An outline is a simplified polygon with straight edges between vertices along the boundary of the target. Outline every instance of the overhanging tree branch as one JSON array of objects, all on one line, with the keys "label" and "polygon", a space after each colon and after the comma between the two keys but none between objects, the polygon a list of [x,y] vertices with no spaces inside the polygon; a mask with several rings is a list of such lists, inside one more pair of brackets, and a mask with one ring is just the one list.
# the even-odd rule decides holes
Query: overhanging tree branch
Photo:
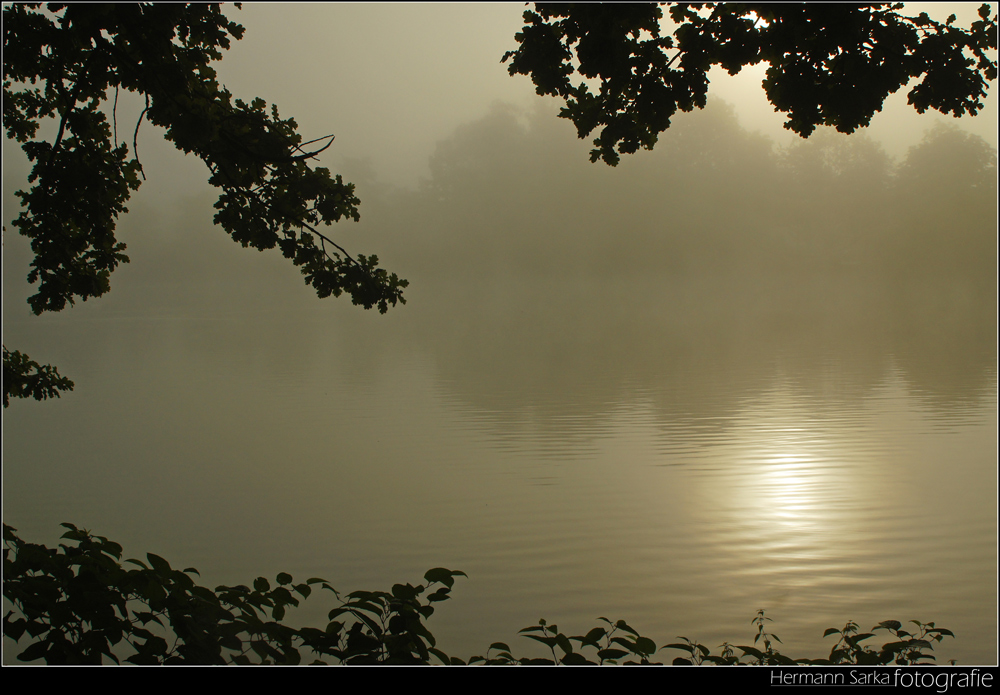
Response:
[{"label": "overhanging tree branch", "polygon": [[[658,36],[663,10],[654,4],[536,4],[524,14],[524,27],[515,37],[520,47],[503,55],[510,74],[530,75],[538,94],[560,96],[566,103],[559,116],[573,121],[581,139],[600,129],[591,158],[615,166],[622,155],[653,147],[675,113],[704,107],[709,85],[706,74],[716,64],[735,75],[744,66],[765,62],[770,65],[763,86],[775,109],[788,115],[785,127],[806,138],[821,124],[848,134],[868,124],[888,96],[916,78],[920,79],[908,94],[909,103],[921,113],[930,108],[957,116],[976,113],[983,108],[987,82],[996,79],[997,65],[985,52],[997,48],[997,22],[989,4],[980,6],[979,19],[966,29],[954,26],[954,16],[940,24],[923,13],[914,18],[901,15],[902,4],[851,5],[815,3],[664,3],[677,27],[672,38]],[[576,76],[600,79],[600,92],[592,93],[586,82],[572,83]],[[665,52],[677,50],[668,60]]]},{"label": "overhanging tree branch", "polygon": [[73,391],[74,383],[67,378],[59,375],[58,370],[50,365],[41,365],[19,351],[10,351],[3,345],[3,407],[9,407],[9,398],[33,398],[40,401],[50,398],[59,398],[60,392]]},{"label": "overhanging tree branch", "polygon": [[[76,298],[98,297],[110,288],[109,276],[118,263],[128,261],[114,235],[116,218],[145,175],[139,160],[137,137],[143,119],[165,129],[165,136],[181,150],[200,157],[211,170],[210,183],[221,189],[215,221],[243,245],[263,249],[275,247],[279,232],[307,224],[311,229],[346,218],[359,219],[354,188],[325,169],[306,165],[334,144],[333,134],[303,142],[294,120],[281,118],[259,98],[245,104],[219,85],[209,64],[244,30],[226,19],[217,5],[131,5],[67,6],[55,10],[55,20],[29,4],[4,7],[5,75],[5,122],[10,136],[20,137],[58,96],[52,90],[67,82],[73,83],[72,104],[83,98],[90,103],[75,110],[64,108],[55,147],[31,140],[23,145],[30,158],[52,162],[59,151],[60,170],[49,186],[18,192],[25,209],[13,224],[31,240],[36,255],[28,281],[39,284],[38,293],[29,300],[34,311],[58,311]],[[355,303],[383,310],[401,300],[406,282],[377,268],[377,257],[343,255],[347,268],[325,268],[310,260],[309,243],[298,237],[292,249],[285,238],[282,252],[300,266],[321,297],[348,291]],[[125,146],[117,147],[116,104],[111,125],[96,108],[111,87],[142,93],[147,101],[133,133],[133,159],[127,162]],[[47,106],[40,108],[17,96],[13,83],[45,82]],[[245,195],[255,196],[259,205],[243,205]],[[89,38],[82,43],[66,40],[78,33]],[[32,177],[46,173],[36,165]],[[331,262],[317,246],[314,253]]]}]

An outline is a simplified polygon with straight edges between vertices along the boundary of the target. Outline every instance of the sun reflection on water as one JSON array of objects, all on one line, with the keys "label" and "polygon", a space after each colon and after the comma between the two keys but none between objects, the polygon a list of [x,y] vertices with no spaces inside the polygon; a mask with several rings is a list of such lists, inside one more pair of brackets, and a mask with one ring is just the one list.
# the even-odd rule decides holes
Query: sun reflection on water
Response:
[{"label": "sun reflection on water", "polygon": [[718,476],[709,483],[726,531],[721,532],[719,542],[731,553],[741,574],[766,577],[773,588],[816,586],[838,575],[846,578],[861,566],[864,553],[864,525],[857,514],[861,507],[871,509],[873,493],[868,454],[860,443],[849,414],[838,417],[826,412],[821,418],[787,390],[781,388],[747,409],[719,456],[725,457],[730,475]]}]

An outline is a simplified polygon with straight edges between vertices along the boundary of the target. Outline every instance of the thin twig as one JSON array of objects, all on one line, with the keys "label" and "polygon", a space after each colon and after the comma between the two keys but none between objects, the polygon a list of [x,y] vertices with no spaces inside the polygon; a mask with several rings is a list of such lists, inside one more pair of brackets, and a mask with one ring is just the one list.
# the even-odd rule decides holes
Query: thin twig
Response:
[{"label": "thin twig", "polygon": [[[333,134],[321,137],[302,143],[299,145],[293,145],[293,148],[304,154],[300,156],[292,156],[292,162],[301,159],[314,157],[331,146],[335,138]],[[327,139],[328,137],[330,141],[324,147],[318,150],[306,153],[302,146]]]},{"label": "thin twig", "polygon": [[323,234],[319,232],[313,227],[307,223],[303,222],[299,224],[308,229],[314,234],[320,238],[321,242],[321,249],[328,259],[335,262],[340,259],[333,259],[325,249],[325,243],[329,243],[343,253],[346,259],[355,265],[360,266],[360,263],[353,258],[344,248]]},{"label": "thin twig", "polygon": [[335,137],[332,133],[331,135],[319,137],[309,141],[305,142],[300,145],[296,145],[295,148],[301,150],[301,146],[308,145],[314,142],[318,142],[325,139],[330,138],[332,141]]},{"label": "thin twig", "polygon": [[[296,161],[304,159],[313,158],[327,149],[333,144],[333,136],[327,136],[331,138],[329,143],[328,143],[323,147],[318,150],[310,152],[305,152],[301,155],[290,157],[291,161]],[[296,149],[302,150],[297,145]]]},{"label": "thin twig", "polygon": [[145,94],[146,104],[144,109],[141,113],[137,122],[133,138],[133,149],[136,162],[140,164],[138,165],[144,181],[146,179],[141,162],[138,156],[137,137],[141,123],[150,106],[148,93]]}]

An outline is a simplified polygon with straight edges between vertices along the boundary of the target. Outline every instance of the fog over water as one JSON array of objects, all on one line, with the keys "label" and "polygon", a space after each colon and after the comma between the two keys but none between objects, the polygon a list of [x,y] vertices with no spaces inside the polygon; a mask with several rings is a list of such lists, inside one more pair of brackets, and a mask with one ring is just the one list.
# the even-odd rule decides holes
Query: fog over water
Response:
[{"label": "fog over water", "polygon": [[[707,109],[677,116],[654,150],[625,157],[616,169],[587,161],[590,147],[524,77],[510,78],[500,58],[521,26],[521,5],[248,5],[231,15],[248,29],[218,67],[221,82],[239,98],[262,97],[296,120],[305,139],[336,133],[320,163],[357,185],[362,221],[333,227],[338,242],[408,279],[407,302],[382,316],[338,299],[319,300],[280,253],[245,250],[212,225],[213,198],[203,163],[181,156],[147,122],[140,131],[139,151],[147,177],[118,226],[132,262],[115,271],[109,296],[37,318],[27,308],[28,241],[4,231],[4,343],[74,379],[76,390],[53,402],[14,402],[3,414],[4,519],[27,541],[54,543],[65,520],[121,542],[130,558],[149,551],[202,571],[203,584],[246,583],[258,575],[324,576],[339,589],[384,589],[439,565],[468,572],[428,624],[446,652],[466,659],[499,639],[528,654],[516,631],[544,617],[572,634],[584,634],[599,615],[625,619],[661,645],[682,634],[712,646],[750,636],[750,617],[765,607],[791,656],[819,657],[832,646],[821,631],[854,619],[864,628],[886,619],[935,621],[958,635],[937,648],[938,662],[996,663],[997,657],[997,150],[995,97],[975,120],[916,114],[897,93],[868,128],[848,137],[822,128],[807,140],[788,135],[751,74],[713,80]],[[4,142],[4,220],[9,225],[29,168],[19,148]],[[301,620],[321,623],[329,605],[308,601]],[[966,24],[979,5],[948,4]],[[119,121],[137,117],[136,103],[123,104]]]}]

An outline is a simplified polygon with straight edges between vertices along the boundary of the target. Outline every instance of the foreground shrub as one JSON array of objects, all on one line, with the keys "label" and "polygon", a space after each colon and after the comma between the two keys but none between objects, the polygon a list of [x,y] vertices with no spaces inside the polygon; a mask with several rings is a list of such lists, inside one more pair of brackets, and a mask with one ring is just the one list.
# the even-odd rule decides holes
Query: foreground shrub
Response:
[{"label": "foreground shrub", "polygon": [[[356,591],[342,598],[325,579],[313,578],[298,584],[286,573],[277,574],[276,586],[261,576],[250,586],[219,586],[213,591],[194,583],[195,569],[175,570],[159,555],[147,554],[147,562],[127,560],[134,568],[120,565],[122,546],[69,524],[63,524],[68,530],[62,537],[75,543],[54,549],[22,541],[11,527],[4,525],[4,570],[3,593],[20,615],[11,610],[4,618],[4,635],[19,643],[26,633],[34,641],[16,657],[23,662],[41,659],[50,664],[97,664],[105,662],[144,664],[299,664],[303,653],[316,656],[314,662],[404,664],[428,663],[432,655],[446,664],[452,660],[435,647],[435,640],[422,622],[434,612],[433,603],[448,599],[455,577],[465,574],[437,567],[425,573],[426,585],[394,585],[391,592]],[[310,596],[315,586],[331,592],[339,602],[324,628],[293,628],[282,623],[287,608]]]},{"label": "foreground shrub", "polygon": [[[892,620],[880,622],[873,630],[885,630],[894,638],[879,649],[863,646],[862,642],[872,637],[875,633],[858,633],[858,625],[851,620],[843,629],[828,628],[823,636],[838,634],[840,638],[827,658],[813,659],[792,659],[780,653],[773,644],[781,641],[776,635],[765,631],[765,621],[771,621],[761,609],[751,622],[758,628],[752,646],[723,644],[719,655],[713,655],[707,647],[685,637],[679,637],[685,642],[668,644],[660,648],[686,651],[690,656],[673,658],[672,665],[824,665],[847,664],[872,665],[909,665],[924,664],[936,658],[923,650],[933,650],[932,642],[940,642],[945,635],[954,636],[950,630],[934,627],[934,623],[911,622],[918,626],[919,632],[915,634],[903,630],[900,622]],[[557,627],[540,620],[538,625],[522,629],[522,634],[549,647],[553,658],[515,658],[506,642],[493,643],[486,655],[473,657],[469,662],[501,665],[524,664],[663,664],[651,660],[657,649],[654,641],[640,635],[624,621],[613,622],[604,617],[597,619],[603,623],[582,636],[567,636],[559,632]],[[596,661],[584,654],[583,649],[593,650]],[[743,653],[738,657],[735,650]],[[574,650],[574,641],[579,649]]]},{"label": "foreground shrub", "polygon": [[[148,553],[145,562],[133,559],[121,563],[122,546],[68,523],[58,550],[25,542],[5,523],[3,595],[15,607],[4,616],[4,635],[19,644],[27,636],[29,645],[17,655],[18,660],[63,664],[131,663],[136,664],[300,664],[306,656],[313,663],[368,664],[427,664],[433,660],[445,664],[466,663],[441,651],[424,623],[434,612],[434,604],[448,599],[456,577],[466,573],[437,567],[424,574],[425,585],[395,584],[390,591],[355,591],[343,597],[324,579],[314,578],[296,584],[290,574],[278,573],[275,586],[261,576],[251,586],[220,586],[213,590],[195,584],[196,569],[174,570],[164,558]],[[624,622],[605,618],[585,635],[567,636],[543,620],[519,633],[548,647],[552,658],[515,657],[507,643],[493,642],[485,655],[471,657],[469,664],[655,664],[654,655],[663,648],[688,652],[670,662],[677,665],[918,664],[936,658],[927,651],[953,632],[914,620],[918,633],[907,632],[898,621],[884,621],[864,634],[852,620],[841,629],[828,628],[823,636],[840,635],[827,659],[791,659],[774,648],[780,639],[765,629],[768,619],[762,609],[752,621],[758,630],[751,645],[723,644],[719,655],[690,639],[660,647]],[[310,596],[316,586],[332,593],[338,603],[328,614],[328,624],[322,628],[293,628],[283,623],[287,610]],[[893,638],[879,649],[861,645],[883,629]]]}]

